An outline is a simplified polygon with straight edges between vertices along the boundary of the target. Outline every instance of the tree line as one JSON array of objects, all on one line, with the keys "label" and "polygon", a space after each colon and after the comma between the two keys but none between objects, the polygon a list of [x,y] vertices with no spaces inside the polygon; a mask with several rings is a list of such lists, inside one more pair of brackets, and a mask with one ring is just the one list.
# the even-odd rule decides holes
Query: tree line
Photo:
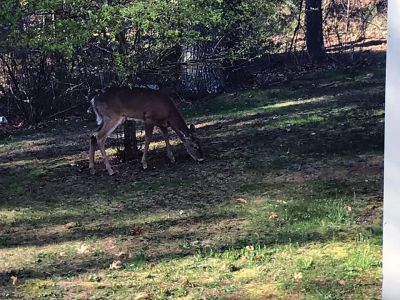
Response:
[{"label": "tree line", "polygon": [[[269,53],[294,52],[300,40],[296,34],[302,29],[307,50],[312,60],[322,60],[325,56],[322,0],[316,0],[106,0],[2,0],[0,4],[0,72],[0,110],[6,101],[11,110],[27,122],[38,122],[69,109],[82,106],[94,92],[111,84],[124,85],[142,85],[151,82],[175,88],[182,81],[184,70],[200,70],[202,74],[209,72],[214,74],[217,67],[226,68],[238,61],[250,61]],[[204,76],[206,81],[221,75]],[[202,64],[208,68],[198,68]]]}]

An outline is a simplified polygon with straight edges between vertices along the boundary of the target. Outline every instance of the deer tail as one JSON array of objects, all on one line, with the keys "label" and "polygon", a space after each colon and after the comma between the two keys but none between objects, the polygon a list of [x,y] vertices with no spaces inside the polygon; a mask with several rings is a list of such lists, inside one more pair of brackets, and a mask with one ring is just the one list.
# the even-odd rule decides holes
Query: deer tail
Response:
[{"label": "deer tail", "polygon": [[89,102],[91,102],[91,106],[96,116],[96,121],[97,125],[101,126],[103,123],[103,118],[99,112],[96,107],[95,97]]}]

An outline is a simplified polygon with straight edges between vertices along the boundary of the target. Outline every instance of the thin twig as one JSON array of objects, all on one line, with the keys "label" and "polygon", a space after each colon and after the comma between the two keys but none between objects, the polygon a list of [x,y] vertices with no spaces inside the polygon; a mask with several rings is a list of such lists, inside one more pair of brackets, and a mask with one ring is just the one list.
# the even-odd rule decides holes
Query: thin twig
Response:
[{"label": "thin twig", "polygon": [[299,29],[300,29],[301,21],[301,17],[303,4],[303,0],[300,0],[298,16],[296,28],[295,28],[291,42],[288,53],[289,52],[290,54],[292,51],[293,45]]},{"label": "thin twig", "polygon": [[83,104],[88,104],[86,103],[82,103],[78,104],[63,110],[55,113],[46,118],[45,120],[49,120],[59,115],[72,110],[79,107],[85,105]]}]

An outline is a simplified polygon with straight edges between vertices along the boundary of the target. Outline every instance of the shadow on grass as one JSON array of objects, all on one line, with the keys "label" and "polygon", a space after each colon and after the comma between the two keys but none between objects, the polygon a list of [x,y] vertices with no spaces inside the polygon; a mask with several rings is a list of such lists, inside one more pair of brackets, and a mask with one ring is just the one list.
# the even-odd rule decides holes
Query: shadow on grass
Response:
[{"label": "shadow on grass", "polygon": [[[63,232],[38,233],[34,230],[28,230],[23,234],[17,236],[13,233],[1,236],[0,245],[0,249],[10,248],[22,246],[43,246],[70,241],[79,241],[88,238],[100,239],[119,236],[132,237],[131,231],[135,223],[123,225],[110,226],[109,222],[100,222],[95,225],[83,224],[72,229],[66,230]],[[207,214],[205,213],[198,216],[185,217],[155,221],[151,221],[144,224],[139,221],[135,224],[143,226],[156,234],[149,238],[156,240],[164,239],[165,240],[178,240],[182,235],[173,235],[165,236],[164,233],[157,234],[157,230],[164,230],[176,226],[188,226],[199,225],[226,220],[237,217],[236,214]],[[86,221],[93,220],[91,221],[106,219],[111,215],[93,214],[78,217],[82,218],[87,218]],[[60,218],[56,217],[54,218],[49,216],[44,220],[50,224],[56,225]],[[119,218],[125,217],[135,219],[135,214],[127,212],[122,214],[118,214]]]},{"label": "shadow on grass", "polygon": [[[377,88],[381,89],[384,84],[385,78],[385,73],[380,66],[360,71],[349,70],[317,73],[310,75],[305,75],[301,79],[293,80],[286,84],[283,84],[278,87],[273,87],[263,90],[251,90],[244,93],[234,93],[220,96],[205,103],[195,104],[191,106],[183,108],[183,113],[188,117],[196,117],[201,116],[206,119],[210,117],[214,118],[232,114],[240,114],[240,111],[245,111],[255,109],[267,105],[272,105],[280,103],[290,100],[315,98],[324,97],[337,97],[349,91],[353,94],[360,94],[360,96],[368,90],[373,91]],[[367,71],[371,71],[373,78],[365,78]],[[352,101],[357,100],[352,97]]]},{"label": "shadow on grass", "polygon": [[[143,191],[146,196],[151,196],[155,192],[163,194],[164,189],[173,194],[173,189],[180,187],[180,181],[186,186],[185,195],[192,189],[201,193],[198,197],[190,197],[194,200],[199,199],[199,203],[209,200],[203,189],[196,188],[197,182],[203,182],[210,176],[214,176],[216,171],[231,180],[240,172],[254,173],[264,175],[287,169],[300,168],[305,159],[326,159],[339,156],[379,152],[383,147],[383,123],[378,122],[383,119],[381,115],[374,115],[375,110],[382,108],[382,94],[369,96],[362,101],[343,96],[333,100],[291,106],[208,125],[198,130],[203,139],[205,151],[209,156],[206,163],[202,165],[195,164],[189,159],[182,146],[174,147],[178,161],[176,165],[165,168],[166,159],[163,149],[151,153],[151,164],[159,166],[158,170],[143,172],[138,165],[122,165],[121,175],[111,179],[105,173],[92,177],[87,176],[84,160],[77,161],[78,165],[74,167],[66,163],[51,169],[44,167],[39,172],[29,171],[29,168],[13,170],[13,176],[3,176],[1,192],[6,196],[1,205],[5,208],[15,208],[19,206],[33,205],[37,202],[51,207],[61,202],[65,205],[74,205],[74,199],[89,198],[94,193],[110,198],[121,197],[134,198],[137,191]],[[75,133],[77,143],[66,146],[50,140],[52,147],[33,151],[28,151],[9,158],[19,159],[23,156],[46,159],[83,150],[79,143],[84,135]],[[215,185],[210,187],[216,196],[216,202],[220,202],[240,191],[236,183],[244,178],[236,178],[230,185],[231,190],[219,190],[222,184],[227,184],[224,180],[215,179]],[[158,199],[159,204],[170,205],[174,208],[187,208],[197,204],[196,201],[178,201],[174,203]],[[155,203],[149,202],[148,205],[138,205],[140,211],[151,211]],[[323,119],[308,119],[308,115],[323,115]],[[141,182],[133,186],[132,182]],[[342,110],[350,106],[350,110]]]},{"label": "shadow on grass", "polygon": [[[63,276],[76,276],[90,271],[108,269],[108,265],[115,259],[115,255],[103,254],[99,256],[68,259],[67,258],[59,259],[52,263],[42,266],[40,260],[37,261],[37,267],[10,270],[6,272],[0,272],[0,284],[6,284],[11,275],[16,276],[20,279],[40,279]],[[241,249],[248,245],[261,245],[265,247],[288,244],[304,245],[308,243],[318,242],[322,243],[337,236],[344,230],[341,228],[330,229],[323,232],[316,230],[312,230],[301,233],[290,230],[290,228],[277,229],[270,228],[270,233],[259,232],[256,238],[251,238],[248,231],[238,237],[237,232],[233,243],[223,243],[217,244],[212,247],[214,254],[228,250],[237,249]],[[158,244],[163,247],[170,245],[182,244],[182,241],[196,241],[204,239],[208,237],[200,230],[196,230],[189,233],[174,234],[167,231],[168,227],[179,225],[189,226],[193,226],[200,223],[205,226],[222,220],[231,218],[236,216],[228,215],[204,215],[194,218],[182,218],[174,220],[169,220],[147,224],[148,228],[158,228],[158,231],[153,231],[151,235],[136,239],[145,239],[150,243]],[[26,241],[14,240],[7,243],[9,247],[33,245],[38,246],[48,244],[54,237],[54,242],[61,243],[59,242],[74,240],[80,240],[84,237],[92,236],[94,233],[97,238],[119,235],[123,232],[129,231],[129,227],[120,227],[118,228],[106,228],[100,231],[86,230],[80,230],[74,233],[62,235],[42,237],[32,236],[26,236]],[[155,262],[159,263],[192,255],[200,251],[206,253],[210,248],[201,248],[175,247],[173,251],[153,251],[151,255],[146,258],[147,262]],[[42,244],[40,238],[44,238],[47,242]],[[290,225],[296,228],[296,223]],[[125,263],[129,264],[129,260]]]}]

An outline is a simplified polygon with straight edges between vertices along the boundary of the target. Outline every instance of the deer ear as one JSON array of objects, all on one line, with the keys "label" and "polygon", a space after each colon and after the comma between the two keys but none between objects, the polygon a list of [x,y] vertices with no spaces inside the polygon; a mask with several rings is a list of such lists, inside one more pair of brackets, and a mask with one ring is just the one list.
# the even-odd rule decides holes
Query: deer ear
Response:
[{"label": "deer ear", "polygon": [[193,133],[195,133],[195,127],[192,123],[189,127],[190,131]]}]

